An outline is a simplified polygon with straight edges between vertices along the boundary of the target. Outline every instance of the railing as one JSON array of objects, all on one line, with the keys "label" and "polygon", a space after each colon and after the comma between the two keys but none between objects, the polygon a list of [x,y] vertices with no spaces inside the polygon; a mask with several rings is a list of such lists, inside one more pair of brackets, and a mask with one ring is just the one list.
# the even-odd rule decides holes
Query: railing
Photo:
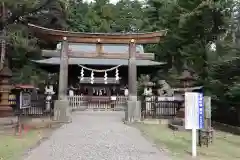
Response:
[{"label": "railing", "polygon": [[141,103],[141,114],[142,118],[172,118],[175,116],[176,116],[177,111],[181,104],[181,101],[173,99],[175,98],[173,97],[165,98],[156,96],[153,96],[149,97],[143,97]]},{"label": "railing", "polygon": [[109,110],[107,109],[115,110],[119,110],[123,109],[127,101],[127,98],[124,96],[86,96],[76,95],[74,96],[68,96],[69,104],[72,109],[72,110],[76,110],[95,109],[102,109]]},{"label": "railing", "polygon": [[[151,96],[149,97],[138,97],[141,102],[141,112],[142,118],[171,118],[176,116],[177,110],[180,108],[182,101],[174,97],[170,97],[166,98],[166,97]],[[97,109],[112,110],[124,110],[127,104],[127,96],[87,96],[76,95],[74,96],[68,96],[69,104],[72,110],[77,110],[94,109],[99,110]],[[46,99],[45,95],[38,95],[38,98],[32,98],[31,103],[31,108],[20,109],[13,106],[15,115],[30,116],[34,116],[38,117],[45,116],[53,116],[53,112],[54,108],[53,101],[52,101],[50,110],[46,110]],[[55,99],[55,97],[52,98]]]},{"label": "railing", "polygon": [[74,95],[76,96],[68,96],[69,105],[72,109],[73,110],[79,109],[81,108],[85,109],[88,104],[87,105],[88,100],[87,97],[79,95]]},{"label": "railing", "polygon": [[31,102],[31,107],[27,108],[17,108],[17,106],[15,105],[13,106],[14,114],[18,116],[33,117],[41,117],[48,116],[52,117],[54,113],[54,106],[53,101],[51,101],[50,106],[50,110],[47,110],[46,107],[46,96],[44,95],[38,95],[36,99],[36,97],[32,97]]}]

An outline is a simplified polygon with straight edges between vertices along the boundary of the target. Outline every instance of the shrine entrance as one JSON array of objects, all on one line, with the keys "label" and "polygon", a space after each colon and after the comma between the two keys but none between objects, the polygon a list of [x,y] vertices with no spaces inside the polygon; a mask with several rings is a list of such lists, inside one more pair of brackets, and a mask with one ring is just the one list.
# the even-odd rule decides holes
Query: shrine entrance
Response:
[{"label": "shrine entrance", "polygon": [[[113,107],[115,102],[119,102],[118,99],[122,99],[123,96],[126,104],[126,98],[127,100],[128,112],[127,116],[133,118],[140,118],[140,114],[138,112],[134,117],[132,111],[140,112],[137,97],[137,66],[150,66],[161,65],[164,63],[153,61],[155,56],[154,53],[145,53],[142,44],[152,44],[157,43],[166,36],[166,31],[143,33],[88,33],[72,32],[50,29],[39,26],[28,24],[36,33],[39,37],[52,42],[60,42],[56,50],[43,50],[41,54],[45,57],[52,57],[44,61],[50,64],[58,63],[60,66],[60,70],[58,88],[58,103],[64,105],[67,103],[68,91],[69,85],[68,80],[69,64],[78,65],[82,68],[80,79],[80,90],[83,89],[87,90],[87,95],[82,94],[74,96],[80,96],[77,98],[82,98],[82,102],[87,103],[87,109],[92,105],[102,108],[102,99],[107,99],[103,102],[108,104],[106,108]],[[121,79],[118,73],[118,68],[121,66],[127,66],[127,84],[121,83]],[[86,67],[85,65],[97,66],[95,65],[104,66],[114,66],[106,70],[91,67],[91,68]],[[128,86],[126,95],[119,95],[124,85]],[[109,71],[116,71],[115,76],[109,76],[107,75]],[[91,76],[85,76],[84,73],[85,69],[91,72]],[[102,73],[104,76],[96,78],[95,73]],[[113,88],[115,93],[110,93]],[[153,70],[148,70],[150,74]]]},{"label": "shrine entrance", "polygon": [[122,110],[124,105],[126,104],[127,96],[123,94],[124,92],[123,91],[122,84],[120,80],[118,67],[121,67],[119,66],[112,67],[105,69],[97,69],[91,68],[81,65],[78,66],[81,68],[80,76],[78,76],[78,80],[79,79],[76,86],[69,89],[70,91],[74,93],[72,95],[68,94],[68,98],[70,102],[70,106],[75,110],[83,109],[106,110]]},{"label": "shrine entrance", "polygon": [[[124,94],[124,90],[126,90],[125,84],[121,77],[119,77],[119,71],[120,65],[112,67],[104,67],[107,69],[102,69],[95,67],[87,67],[83,65],[78,65],[78,68],[81,74],[77,77],[79,81],[75,81],[75,87],[70,88],[72,95],[68,94],[68,98],[70,102],[70,106],[75,110],[83,109],[106,110],[123,110],[124,105],[126,105],[127,99],[127,95]],[[74,74],[77,71],[75,70]],[[125,77],[124,75],[121,76]]]}]

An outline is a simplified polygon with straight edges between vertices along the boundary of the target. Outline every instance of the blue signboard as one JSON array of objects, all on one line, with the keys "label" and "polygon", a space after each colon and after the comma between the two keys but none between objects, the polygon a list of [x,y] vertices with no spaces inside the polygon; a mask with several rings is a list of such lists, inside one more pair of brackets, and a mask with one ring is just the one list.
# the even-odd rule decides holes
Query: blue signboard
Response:
[{"label": "blue signboard", "polygon": [[203,94],[201,93],[199,93],[198,98],[198,108],[199,110],[198,114],[199,112],[198,118],[199,116],[199,123],[198,121],[199,129],[205,128],[204,127],[204,101]]}]

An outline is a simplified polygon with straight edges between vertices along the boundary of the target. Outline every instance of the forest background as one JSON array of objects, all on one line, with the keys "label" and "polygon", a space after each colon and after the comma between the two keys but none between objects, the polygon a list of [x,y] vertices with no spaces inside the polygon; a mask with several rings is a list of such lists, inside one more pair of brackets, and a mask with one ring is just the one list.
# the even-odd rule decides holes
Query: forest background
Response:
[{"label": "forest background", "polygon": [[[166,38],[158,44],[145,46],[145,49],[150,52],[156,53],[156,60],[168,63],[156,74],[151,76],[155,79],[164,79],[173,87],[180,86],[178,78],[185,67],[189,68],[195,73],[196,81],[195,86],[203,85],[205,94],[212,97],[212,112],[213,120],[233,125],[240,126],[240,35],[240,3],[235,0],[149,0],[142,1],[132,0],[121,0],[113,4],[106,0],[98,0],[90,2],[79,0],[1,0],[0,38],[6,40],[6,62],[13,71],[12,83],[31,83],[38,86],[42,81],[47,79],[48,74],[30,61],[41,58],[41,49],[54,49],[56,44],[45,43],[42,39],[37,39],[32,31],[27,27],[27,23],[31,23],[45,27],[55,29],[83,32],[106,32],[110,33],[115,32],[149,32],[167,29],[168,33]],[[4,15],[2,11],[6,11]]]}]

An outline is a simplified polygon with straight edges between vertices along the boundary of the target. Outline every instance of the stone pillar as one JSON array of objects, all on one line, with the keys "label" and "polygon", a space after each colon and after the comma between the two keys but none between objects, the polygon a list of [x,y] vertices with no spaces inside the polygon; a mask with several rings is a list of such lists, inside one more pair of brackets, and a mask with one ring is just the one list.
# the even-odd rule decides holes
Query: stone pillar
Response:
[{"label": "stone pillar", "polygon": [[130,42],[129,47],[129,51],[128,70],[128,87],[129,91],[127,108],[125,116],[125,120],[129,122],[135,121],[136,120],[140,120],[141,110],[140,104],[137,100],[137,76],[136,57],[136,44],[134,39],[133,38]]},{"label": "stone pillar", "polygon": [[68,100],[67,99],[68,78],[68,45],[67,38],[65,37],[63,37],[62,47],[61,48],[60,67],[59,82],[58,99],[59,100],[55,101],[54,108],[54,120],[65,123],[71,122],[71,111]]},{"label": "stone pillar", "polygon": [[128,79],[129,95],[129,100],[132,101],[137,101],[137,75],[136,58],[136,46],[135,41],[136,40],[132,39],[129,45],[129,53],[128,70]]},{"label": "stone pillar", "polygon": [[61,48],[60,66],[59,83],[58,98],[59,100],[63,100],[66,99],[67,94],[68,80],[68,45],[67,38],[65,37],[63,37],[63,40]]}]

